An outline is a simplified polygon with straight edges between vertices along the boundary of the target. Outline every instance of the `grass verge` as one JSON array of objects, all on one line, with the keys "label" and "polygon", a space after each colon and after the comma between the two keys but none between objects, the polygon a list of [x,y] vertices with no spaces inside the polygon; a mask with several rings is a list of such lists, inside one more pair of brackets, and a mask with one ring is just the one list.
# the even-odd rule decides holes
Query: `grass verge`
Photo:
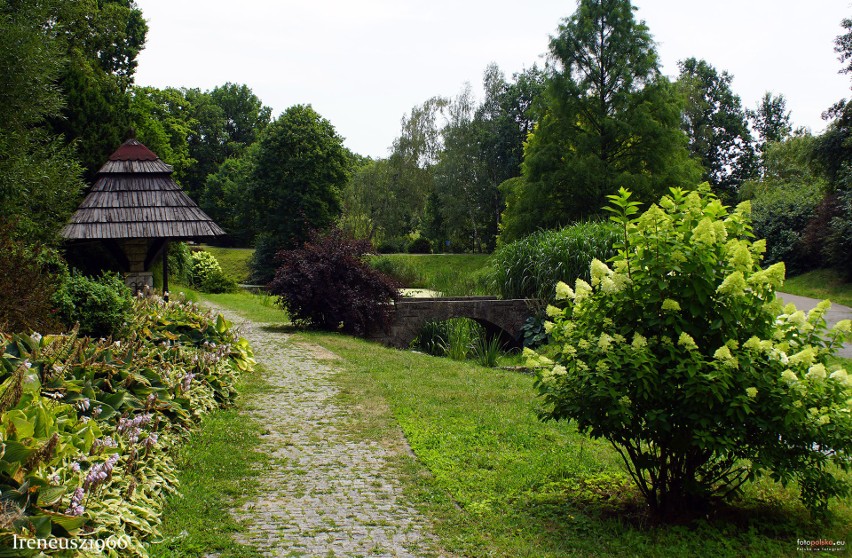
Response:
[{"label": "grass verge", "polygon": [[197,302],[203,300],[208,300],[217,305],[227,307],[246,319],[261,323],[282,324],[290,322],[287,312],[277,305],[276,301],[277,297],[266,294],[257,294],[242,290],[232,293],[213,294],[200,292],[184,285],[173,286],[172,292],[182,293],[187,299]]},{"label": "grass verge", "polygon": [[257,478],[269,458],[253,450],[259,443],[263,429],[261,425],[240,412],[248,400],[261,394],[267,389],[262,367],[258,366],[253,372],[242,377],[238,386],[240,396],[235,407],[216,411],[205,417],[198,429],[179,451],[177,462],[180,472],[178,476],[180,482],[179,493],[169,497],[163,516],[162,541],[150,544],[149,553],[152,558],[177,558],[215,555],[221,558],[254,558],[263,556],[257,549],[235,543],[232,534],[243,529],[228,512],[228,508],[237,506],[255,494],[258,486]]},{"label": "grass verge", "polygon": [[805,296],[818,299],[829,299],[835,303],[852,307],[852,283],[846,282],[841,274],[831,269],[819,269],[796,276],[788,278],[785,282],[781,290],[794,295]]}]

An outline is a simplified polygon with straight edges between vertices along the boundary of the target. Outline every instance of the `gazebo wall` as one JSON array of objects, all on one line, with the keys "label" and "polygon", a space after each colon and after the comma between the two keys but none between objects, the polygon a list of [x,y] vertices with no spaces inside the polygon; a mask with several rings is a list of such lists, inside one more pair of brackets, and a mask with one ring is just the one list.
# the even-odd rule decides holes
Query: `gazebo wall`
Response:
[{"label": "gazebo wall", "polygon": [[125,274],[125,283],[135,292],[144,291],[146,287],[153,289],[153,273],[144,267],[149,251],[151,241],[144,239],[130,239],[121,241],[121,247],[127,258],[129,268]]}]

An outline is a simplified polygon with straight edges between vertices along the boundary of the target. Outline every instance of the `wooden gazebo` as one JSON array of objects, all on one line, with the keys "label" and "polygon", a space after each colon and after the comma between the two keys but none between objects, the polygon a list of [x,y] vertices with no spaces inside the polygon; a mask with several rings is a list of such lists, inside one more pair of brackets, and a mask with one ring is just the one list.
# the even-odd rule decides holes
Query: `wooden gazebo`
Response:
[{"label": "wooden gazebo", "polygon": [[129,139],[112,154],[97,174],[94,185],[62,231],[62,236],[69,241],[100,241],[116,260],[124,273],[126,282],[135,292],[153,286],[152,265],[161,257],[163,264],[163,290],[168,292],[168,242],[174,240],[200,239],[224,235],[224,231],[189,198],[171,178],[173,168],[159,159],[152,151],[135,139]]}]

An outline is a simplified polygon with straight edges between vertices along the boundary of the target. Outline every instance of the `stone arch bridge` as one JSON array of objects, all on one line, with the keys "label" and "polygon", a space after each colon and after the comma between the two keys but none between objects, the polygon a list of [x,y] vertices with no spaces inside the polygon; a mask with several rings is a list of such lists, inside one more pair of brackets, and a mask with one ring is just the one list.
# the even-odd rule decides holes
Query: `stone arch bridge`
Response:
[{"label": "stone arch bridge", "polygon": [[522,346],[523,336],[522,327],[525,321],[535,313],[535,308],[541,301],[526,299],[514,299],[504,300],[493,297],[455,297],[451,298],[402,298],[397,301],[387,331],[373,331],[368,338],[398,348],[408,348],[412,340],[416,338],[426,323],[432,321],[443,321],[453,318],[463,317],[472,319],[481,324],[489,337],[499,336],[505,346],[518,348]]}]

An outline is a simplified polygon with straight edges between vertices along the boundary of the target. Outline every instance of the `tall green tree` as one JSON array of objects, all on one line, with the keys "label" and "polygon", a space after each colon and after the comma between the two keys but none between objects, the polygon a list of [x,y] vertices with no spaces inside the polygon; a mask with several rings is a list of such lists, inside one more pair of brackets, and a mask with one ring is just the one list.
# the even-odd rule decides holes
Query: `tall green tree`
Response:
[{"label": "tall green tree", "polygon": [[216,173],[221,165],[229,158],[240,157],[249,145],[253,144],[270,121],[271,109],[263,105],[260,99],[245,85],[228,83],[208,91],[202,91],[198,89],[185,89],[184,94],[191,107],[192,128],[187,138],[191,158],[195,160],[195,164],[189,169],[183,185],[190,196],[197,200],[202,198],[208,176]]},{"label": "tall green tree", "polygon": [[86,171],[87,178],[91,179],[106,159],[125,138],[131,125],[129,89],[132,85],[137,64],[136,58],[144,46],[148,27],[140,11],[133,0],[98,0],[100,1],[63,2],[53,23],[67,60],[60,73],[59,82],[65,101],[61,114],[51,120],[54,132],[62,134],[69,143],[74,142],[78,155]]},{"label": "tall green tree", "polygon": [[130,109],[131,121],[138,140],[147,146],[164,161],[174,167],[173,178],[181,184],[185,181],[187,174],[196,162],[190,155],[188,139],[192,131],[197,125],[197,121],[192,117],[194,109],[182,90],[173,88],[159,89],[152,87],[137,87],[132,90]]},{"label": "tall green tree", "polygon": [[757,135],[755,149],[758,159],[759,172],[762,174],[766,172],[765,154],[770,144],[780,142],[789,137],[792,131],[790,111],[786,107],[786,98],[782,95],[775,96],[767,91],[758,103],[756,109],[745,111],[751,123],[752,128]]},{"label": "tall green tree", "polygon": [[254,143],[249,146],[240,157],[233,157],[225,160],[218,168],[216,172],[207,176],[205,187],[199,201],[200,207],[218,224],[228,233],[230,243],[239,246],[249,246],[257,233],[257,212],[250,197],[246,196],[246,191],[251,189],[251,181],[255,169],[256,153],[260,144]]},{"label": "tall green tree", "polygon": [[0,220],[8,222],[13,235],[28,242],[55,243],[58,239],[58,233],[75,207],[83,184],[80,178],[81,170],[72,148],[49,131],[47,119],[58,114],[62,107],[63,101],[57,81],[67,61],[53,25],[63,5],[59,0],[1,0],[0,6],[0,127]]},{"label": "tall green tree", "polygon": [[475,119],[476,106],[469,83],[462,92],[448,105],[449,121],[442,131],[443,148],[439,155],[439,161],[435,168],[435,192],[440,202],[440,209],[444,223],[453,245],[468,251],[481,252],[485,249],[487,223],[491,215],[492,195],[496,188],[496,184],[491,183],[486,176],[486,168],[481,147],[482,126]]},{"label": "tall green tree", "polygon": [[263,270],[260,278],[269,280],[274,261],[274,250],[297,248],[309,239],[311,231],[328,229],[341,214],[341,191],[350,175],[350,159],[340,137],[331,123],[320,115],[309,105],[297,105],[289,108],[260,135],[252,177],[246,194],[255,210],[258,233],[265,235],[265,243],[273,248],[254,261],[255,272]]},{"label": "tall green tree", "polygon": [[769,143],[783,141],[792,133],[791,114],[786,105],[786,98],[782,95],[775,96],[767,90],[758,103],[756,109],[746,111],[756,133],[761,150]]},{"label": "tall green tree", "polygon": [[[831,184],[836,187],[849,188],[852,183],[852,101],[844,98],[836,103],[823,114],[823,118],[831,122],[825,132],[818,140],[814,150],[814,157],[822,166]],[[839,61],[845,65],[839,73],[852,74],[852,19],[844,19],[841,24],[845,32],[835,39],[835,51],[838,55]]]},{"label": "tall green tree", "polygon": [[706,61],[690,58],[679,62],[680,73],[678,85],[686,100],[683,116],[683,128],[689,139],[689,152],[701,162],[705,170],[704,179],[709,182],[717,194],[728,200],[733,199],[743,181],[753,176],[757,169],[757,162],[747,121],[740,99],[731,89],[732,76],[724,71],[720,73]]},{"label": "tall green tree", "polygon": [[224,154],[226,158],[240,156],[245,149],[256,141],[263,130],[271,121],[271,108],[264,105],[258,96],[246,85],[229,82],[221,86],[214,87],[209,93],[212,102],[220,108],[225,119],[224,124],[224,129],[226,141],[224,145]]},{"label": "tall green tree", "polygon": [[395,183],[393,170],[388,159],[367,159],[356,161],[351,178],[344,189],[341,228],[355,238],[368,240],[375,245],[381,244],[384,240],[406,234],[408,225],[408,213],[405,209],[408,200],[396,198],[399,193],[392,187]]},{"label": "tall green tree", "polygon": [[527,143],[523,168],[523,182],[513,181],[514,188],[508,192],[507,206],[501,224],[503,241],[517,238],[542,227],[551,228],[598,213],[609,195],[627,186],[645,201],[656,199],[670,186],[693,186],[700,178],[700,168],[690,157],[686,148],[687,138],[680,129],[681,102],[675,88],[660,74],[655,46],[647,26],[634,18],[634,9],[629,0],[581,0],[576,12],[564,21],[549,46],[553,66],[544,98],[545,112]]}]

